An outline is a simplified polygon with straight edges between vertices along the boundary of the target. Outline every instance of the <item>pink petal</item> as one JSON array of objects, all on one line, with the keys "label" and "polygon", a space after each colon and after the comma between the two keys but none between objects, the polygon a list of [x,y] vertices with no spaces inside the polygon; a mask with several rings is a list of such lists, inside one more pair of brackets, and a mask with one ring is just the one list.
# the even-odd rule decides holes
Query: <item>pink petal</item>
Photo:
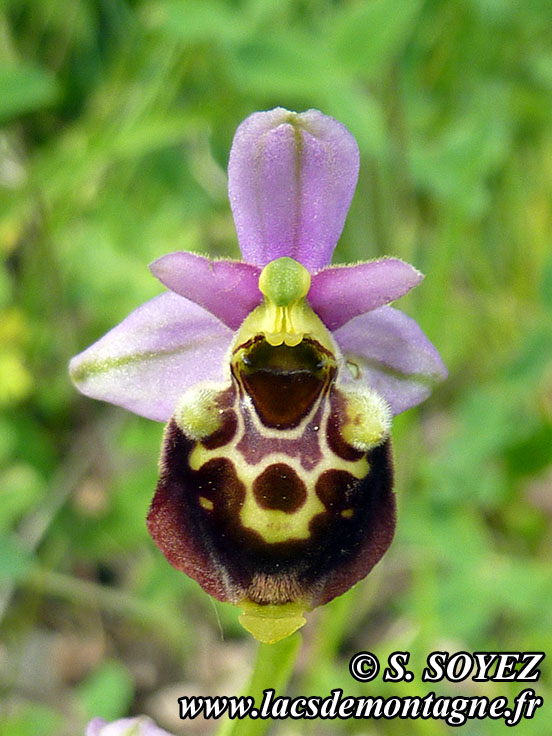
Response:
[{"label": "pink petal", "polygon": [[119,719],[110,723],[101,718],[95,718],[88,723],[85,736],[171,736],[173,735],[157,726],[153,720],[146,716],[137,716],[139,717],[123,718]]},{"label": "pink petal", "polygon": [[239,242],[244,260],[262,266],[279,257],[290,256],[312,271],[330,263],[333,251],[342,231],[345,219],[357,182],[359,162],[358,148],[355,139],[341,123],[313,109],[300,114],[277,108],[270,111],[251,114],[238,128],[235,135],[229,161],[229,194]]},{"label": "pink petal", "polygon": [[224,376],[223,363],[233,335],[232,331],[213,316],[197,305],[169,291],[154,298],[136,309],[123,321],[90,347],[72,359],[69,367],[71,376],[78,389],[86,395],[121,406],[137,414],[159,421],[168,421],[178,399],[185,389],[203,380],[222,381]]},{"label": "pink petal", "polygon": [[396,258],[384,258],[376,261],[347,266],[337,266],[325,268],[314,275],[308,299],[311,305],[329,329],[333,330],[337,329],[353,318],[382,306],[401,297],[422,281],[423,275],[412,266]]},{"label": "pink petal", "polygon": [[401,312],[386,306],[354,318],[333,334],[349,365],[359,374],[356,379],[348,375],[348,371],[343,371],[342,376],[348,383],[363,382],[378,391],[389,403],[394,414],[400,413],[424,401],[431,394],[432,384],[446,378],[447,370],[438,352],[414,320]]},{"label": "pink petal", "polygon": [[166,254],[150,265],[151,272],[168,288],[202,307],[215,316],[232,329],[237,329],[246,317],[262,300],[262,295],[258,288],[259,267],[237,261],[225,260],[212,261],[205,257],[183,251]]}]

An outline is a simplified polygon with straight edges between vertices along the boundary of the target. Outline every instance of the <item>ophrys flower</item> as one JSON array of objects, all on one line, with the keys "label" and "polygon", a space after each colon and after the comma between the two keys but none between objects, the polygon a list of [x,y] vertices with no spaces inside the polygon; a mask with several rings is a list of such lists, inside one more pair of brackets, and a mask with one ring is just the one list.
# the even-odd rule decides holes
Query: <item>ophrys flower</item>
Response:
[{"label": "ophrys flower", "polygon": [[347,266],[329,266],[357,181],[359,156],[355,140],[342,124],[314,110],[299,114],[279,108],[249,116],[236,131],[229,162],[229,195],[244,262],[210,259],[184,252],[168,254],[152,264],[151,269],[169,290],[141,307],[71,362],[71,376],[81,391],[168,424],[163,443],[160,479],[148,518],[150,534],[171,563],[198,581],[213,597],[242,606],[241,624],[262,641],[277,641],[304,624],[303,612],[339,596],[370,571],[387,549],[394,533],[395,515],[389,434],[392,416],[426,399],[432,381],[444,378],[446,371],[437,352],[414,321],[388,305],[419,283],[422,274],[396,257]]}]

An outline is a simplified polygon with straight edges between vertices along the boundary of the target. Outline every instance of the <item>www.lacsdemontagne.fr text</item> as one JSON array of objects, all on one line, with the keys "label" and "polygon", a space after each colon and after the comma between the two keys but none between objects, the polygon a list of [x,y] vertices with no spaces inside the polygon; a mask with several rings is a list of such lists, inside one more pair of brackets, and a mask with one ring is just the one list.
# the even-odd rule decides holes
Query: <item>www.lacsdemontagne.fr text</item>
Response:
[{"label": "www.lacsdemontagne.fr text", "polygon": [[508,698],[500,696],[490,699],[483,696],[438,696],[432,691],[422,697],[417,696],[401,697],[385,697],[344,696],[342,689],[336,688],[326,697],[315,696],[303,697],[275,696],[275,689],[265,689],[261,705],[256,708],[254,698],[246,696],[234,697],[216,696],[212,697],[192,696],[178,698],[181,719],[193,719],[197,717],[216,719],[226,716],[231,719],[258,718],[265,719],[355,719],[359,720],[404,719],[441,720],[451,726],[461,726],[469,720],[503,720],[507,726],[515,726],[525,719],[532,719],[535,712],[543,703],[543,699],[535,695],[534,690],[528,688],[520,692],[509,707]]}]

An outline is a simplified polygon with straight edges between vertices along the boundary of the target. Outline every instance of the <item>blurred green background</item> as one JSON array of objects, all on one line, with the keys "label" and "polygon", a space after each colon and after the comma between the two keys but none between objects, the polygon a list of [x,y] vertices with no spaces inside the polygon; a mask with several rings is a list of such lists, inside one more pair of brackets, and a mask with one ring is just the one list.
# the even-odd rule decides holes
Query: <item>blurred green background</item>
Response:
[{"label": "blurred green background", "polygon": [[[392,650],[408,650],[417,676],[431,650],[552,651],[552,209],[552,5],[546,0],[0,0],[0,382],[0,575],[2,736],[75,736],[92,714],[112,718],[145,711],[175,733],[212,733],[213,723],[178,722],[176,698],[188,694],[237,694],[252,665],[256,646],[239,627],[233,607],[214,603],[191,581],[169,567],[146,534],[145,517],[155,484],[162,426],[79,396],[67,379],[66,362],[161,288],[146,265],[165,252],[183,249],[236,258],[238,250],[226,192],[225,169],[234,129],[250,112],[280,105],[299,111],[314,106],[346,123],[361,148],[361,180],[334,260],[347,261],[395,254],[426,272],[426,281],[399,305],[417,319],[443,355],[451,376],[424,405],[397,418],[394,429],[399,517],[397,540],[373,574],[348,594],[309,616],[302,653],[287,692],[324,695],[337,686],[348,694],[423,695],[433,688],[423,683],[359,685],[348,675],[348,660],[363,648],[383,658]],[[271,734],[441,735],[452,730],[436,721],[350,722],[278,722]],[[437,686],[443,694],[516,695],[525,685],[467,682]],[[505,733],[504,722],[476,721],[462,727],[465,735]],[[548,721],[544,709],[516,728],[521,735],[544,734]],[[550,668],[546,662],[536,693],[550,699]]]}]

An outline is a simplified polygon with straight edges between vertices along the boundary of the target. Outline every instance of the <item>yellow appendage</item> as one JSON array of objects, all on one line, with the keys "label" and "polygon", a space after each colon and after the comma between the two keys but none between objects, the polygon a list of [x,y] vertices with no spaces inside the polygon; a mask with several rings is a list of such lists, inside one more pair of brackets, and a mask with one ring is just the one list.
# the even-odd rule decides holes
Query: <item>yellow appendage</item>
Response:
[{"label": "yellow appendage", "polygon": [[273,644],[291,635],[307,622],[303,615],[308,606],[303,602],[297,602],[278,605],[260,605],[247,600],[238,603],[243,612],[239,617],[240,624],[259,641],[268,644]]},{"label": "yellow appendage", "polygon": [[366,452],[376,447],[386,440],[390,432],[392,417],[389,407],[383,398],[376,392],[366,387],[343,391],[346,399],[346,410],[347,420],[342,429],[342,435],[344,440],[361,452]]}]

